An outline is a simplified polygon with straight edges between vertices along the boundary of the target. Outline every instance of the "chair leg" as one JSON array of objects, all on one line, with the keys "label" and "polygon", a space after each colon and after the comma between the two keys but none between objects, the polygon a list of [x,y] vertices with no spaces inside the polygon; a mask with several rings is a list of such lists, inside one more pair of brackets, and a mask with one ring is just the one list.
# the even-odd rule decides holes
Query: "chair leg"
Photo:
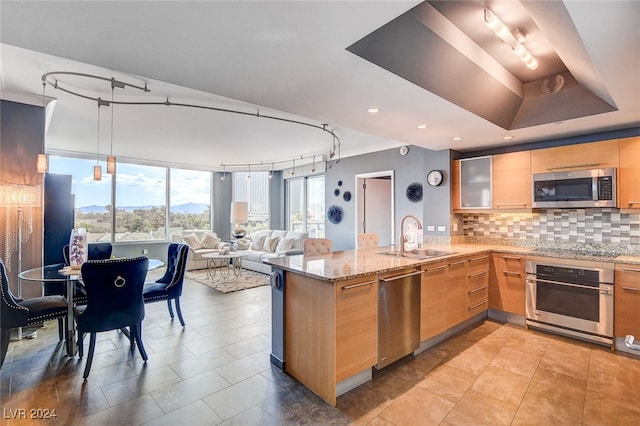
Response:
[{"label": "chair leg", "polygon": [[174,319],[174,315],[171,303],[171,299],[167,299],[168,308],[170,316],[172,320]]},{"label": "chair leg", "polygon": [[79,330],[78,331],[77,341],[78,349],[78,354],[80,359],[82,359],[83,355],[83,343],[84,333]]},{"label": "chair leg", "polygon": [[183,328],[185,325],[185,323],[182,315],[181,310],[179,299],[179,297],[178,297],[174,299],[174,300],[176,307],[177,314],[180,322]]},{"label": "chair leg", "polygon": [[141,335],[142,333],[142,323],[137,323],[139,324],[133,325],[130,328],[132,336],[133,336],[135,332],[135,340],[137,344],[137,346],[142,358],[145,362],[148,360],[148,357],[142,341]]},{"label": "chair leg", "polygon": [[9,342],[10,340],[11,329],[7,329],[3,328],[0,331],[1,332],[0,337],[1,343],[0,341],[1,351],[0,367],[3,365],[8,349]]},{"label": "chair leg", "polygon": [[62,318],[58,318],[58,325],[59,337],[59,341],[63,341],[65,332],[64,333],[66,323],[65,319],[66,319],[66,317],[64,318],[60,317]]},{"label": "chair leg", "polygon": [[94,332],[90,333],[90,343],[89,352],[87,358],[84,372],[83,377],[85,379],[87,378],[90,372],[93,357],[95,348],[96,338],[96,334],[97,333]]}]

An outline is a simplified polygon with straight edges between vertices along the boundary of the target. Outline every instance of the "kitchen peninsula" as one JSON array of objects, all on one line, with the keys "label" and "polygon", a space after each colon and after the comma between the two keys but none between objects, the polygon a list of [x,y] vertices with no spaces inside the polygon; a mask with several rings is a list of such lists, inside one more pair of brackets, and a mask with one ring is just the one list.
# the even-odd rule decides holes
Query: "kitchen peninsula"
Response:
[{"label": "kitchen peninsula", "polygon": [[[489,308],[501,310],[524,316],[524,270],[507,274],[517,275],[519,280],[513,296],[513,289],[500,289],[493,281],[502,258],[519,259],[523,265],[527,254],[534,253],[540,257],[540,251],[530,247],[484,245],[480,244],[452,244],[434,249],[449,250],[451,254],[428,258],[418,258],[391,256],[385,253],[389,249],[380,247],[356,250],[340,251],[318,256],[294,256],[272,259],[268,262],[276,273],[281,274],[280,282],[282,312],[279,321],[274,317],[272,335],[283,335],[283,361],[280,367],[334,406],[337,396],[372,379],[372,367],[380,366],[378,334],[379,330],[379,286],[390,277],[419,275],[421,281],[420,310],[420,351],[432,346],[453,330],[458,331],[486,318]],[[640,260],[637,256],[621,256],[615,261],[639,265]],[[489,301],[490,297],[497,299],[506,295],[509,299]],[[274,300],[273,310],[278,309]]]}]

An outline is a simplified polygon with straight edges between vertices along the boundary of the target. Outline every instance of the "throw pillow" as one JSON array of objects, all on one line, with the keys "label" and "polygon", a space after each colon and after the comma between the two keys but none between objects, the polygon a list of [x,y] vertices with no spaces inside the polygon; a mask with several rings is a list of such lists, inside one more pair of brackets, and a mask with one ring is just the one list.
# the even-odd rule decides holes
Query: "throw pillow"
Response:
[{"label": "throw pillow", "polygon": [[276,252],[279,252],[292,249],[294,241],[294,238],[281,238],[276,247]]},{"label": "throw pillow", "polygon": [[221,239],[217,237],[216,233],[211,233],[207,232],[203,237],[201,242],[200,243],[203,248],[208,249],[213,249],[217,248],[218,243],[220,243]]},{"label": "throw pillow", "polygon": [[252,242],[251,247],[252,250],[261,251],[263,247],[266,236],[262,236],[254,237]]},{"label": "throw pillow", "polygon": [[265,239],[264,244],[262,250],[271,253],[275,252],[278,242],[280,238],[278,237],[269,237]]},{"label": "throw pillow", "polygon": [[191,249],[196,250],[202,248],[202,246],[198,238],[194,233],[187,235],[183,236],[183,240]]},{"label": "throw pillow", "polygon": [[246,250],[250,248],[250,240],[243,238],[237,240],[236,243],[238,250]]}]

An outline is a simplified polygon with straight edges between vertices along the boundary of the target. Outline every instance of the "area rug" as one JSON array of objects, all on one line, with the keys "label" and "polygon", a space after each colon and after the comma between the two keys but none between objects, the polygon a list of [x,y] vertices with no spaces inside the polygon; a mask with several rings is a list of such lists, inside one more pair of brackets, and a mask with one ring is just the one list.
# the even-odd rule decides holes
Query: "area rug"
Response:
[{"label": "area rug", "polygon": [[224,278],[217,274],[212,280],[207,273],[207,269],[187,271],[185,277],[214,289],[223,293],[228,293],[256,287],[269,285],[269,275],[244,269],[242,271],[242,275],[236,278],[232,272],[229,277]]}]

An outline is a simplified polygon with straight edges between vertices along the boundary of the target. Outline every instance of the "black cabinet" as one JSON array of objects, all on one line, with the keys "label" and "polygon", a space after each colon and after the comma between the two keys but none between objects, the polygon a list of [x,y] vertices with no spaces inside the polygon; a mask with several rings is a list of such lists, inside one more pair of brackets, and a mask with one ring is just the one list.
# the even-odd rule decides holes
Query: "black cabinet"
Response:
[{"label": "black cabinet", "polygon": [[[46,173],[44,181],[44,206],[43,210],[44,232],[44,264],[64,263],[63,248],[68,243],[71,231],[74,226],[74,197],[71,192],[72,184],[72,176],[68,175]],[[62,283],[45,283],[44,288],[45,295],[50,294],[63,294]]]}]

